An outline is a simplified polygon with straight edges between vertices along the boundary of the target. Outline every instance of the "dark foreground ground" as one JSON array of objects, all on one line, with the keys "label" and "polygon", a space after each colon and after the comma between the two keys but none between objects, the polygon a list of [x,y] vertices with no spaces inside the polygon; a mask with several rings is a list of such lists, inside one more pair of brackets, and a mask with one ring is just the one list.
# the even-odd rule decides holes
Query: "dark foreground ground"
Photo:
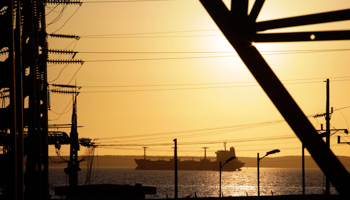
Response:
[{"label": "dark foreground ground", "polygon": [[332,195],[328,197],[327,197],[324,195],[283,195],[279,196],[278,195],[274,196],[259,196],[261,197],[256,196],[236,197],[226,197],[218,198],[214,197],[202,198],[198,198],[196,199],[209,200],[350,200],[350,198],[344,197],[337,195]]}]

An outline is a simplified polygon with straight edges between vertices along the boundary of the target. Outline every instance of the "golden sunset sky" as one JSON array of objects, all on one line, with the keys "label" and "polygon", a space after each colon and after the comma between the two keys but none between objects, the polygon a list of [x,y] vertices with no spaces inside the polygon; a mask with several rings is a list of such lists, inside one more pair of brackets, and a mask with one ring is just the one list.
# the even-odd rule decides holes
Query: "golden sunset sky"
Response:
[{"label": "golden sunset sky", "polygon": [[[147,147],[147,155],[160,156],[173,156],[173,139],[177,137],[180,156],[204,156],[203,147],[208,147],[207,156],[215,156],[215,151],[224,149],[223,143],[227,140],[227,148],[234,145],[237,156],[255,157],[258,152],[262,154],[273,149],[280,149],[278,156],[301,155],[301,144],[299,140],[247,69],[198,0],[84,0],[82,5],[47,5],[47,33],[67,34],[80,36],[80,40],[48,37],[49,48],[71,50],[79,52],[74,58],[85,61],[83,65],[77,64],[48,64],[48,80],[50,84],[76,84],[81,87],[77,102],[78,125],[83,127],[79,129],[79,137],[92,138],[99,144],[98,155],[143,155],[143,147]],[[271,43],[255,44],[274,71],[317,130],[325,122],[324,118],[312,118],[313,115],[325,113],[326,105],[326,79],[330,79],[330,101],[334,111],[331,120],[331,127],[335,129],[350,129],[350,41],[328,41],[322,42]],[[258,19],[260,21],[350,8],[350,0],[266,0]],[[70,124],[72,110],[72,96],[52,93],[50,99],[49,124]],[[298,27],[275,31],[297,31],[350,30],[350,21],[340,22]],[[331,137],[331,148],[337,156],[350,156],[350,146],[346,144],[337,144],[337,135],[342,135],[342,142],[350,142],[350,138],[341,130]],[[70,59],[71,55],[50,54],[49,59]],[[68,146],[62,148],[62,155],[69,155]],[[50,155],[55,155],[54,147],[50,147]],[[81,148],[80,155],[84,154],[85,149]],[[255,1],[250,0],[250,9]],[[59,129],[68,133],[70,129]],[[230,0],[225,4],[230,8]]]}]

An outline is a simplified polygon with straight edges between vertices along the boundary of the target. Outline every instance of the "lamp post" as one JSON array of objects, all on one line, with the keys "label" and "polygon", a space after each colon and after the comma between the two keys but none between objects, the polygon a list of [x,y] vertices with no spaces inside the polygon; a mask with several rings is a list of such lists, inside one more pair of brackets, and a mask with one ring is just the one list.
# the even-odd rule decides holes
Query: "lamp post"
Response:
[{"label": "lamp post", "polygon": [[257,153],[257,176],[258,192],[258,196],[260,196],[260,185],[259,170],[259,161],[265,157],[271,154],[279,153],[281,151],[278,149],[274,149],[276,150],[272,150],[268,152],[266,152],[266,153],[263,157],[259,158],[259,153]]},{"label": "lamp post", "polygon": [[175,171],[175,185],[174,198],[177,199],[178,199],[178,172],[177,157],[177,140],[176,138],[172,141],[174,141],[174,161],[175,167],[174,165]]},{"label": "lamp post", "polygon": [[219,197],[223,196],[222,195],[221,190],[221,171],[223,170],[221,170],[223,166],[227,164],[229,162],[236,158],[237,157],[233,156],[228,159],[226,161],[223,165],[221,165],[221,161],[220,161],[219,165],[220,173],[219,186],[220,188],[219,190],[220,194],[219,192]]}]

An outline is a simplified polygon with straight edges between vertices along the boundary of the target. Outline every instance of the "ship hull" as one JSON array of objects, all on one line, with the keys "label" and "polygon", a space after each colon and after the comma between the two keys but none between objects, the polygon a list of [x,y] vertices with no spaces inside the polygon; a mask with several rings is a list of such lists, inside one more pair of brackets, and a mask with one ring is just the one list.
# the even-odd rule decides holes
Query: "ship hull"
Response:
[{"label": "ship hull", "polygon": [[[191,170],[210,171],[219,171],[220,169],[220,162],[216,161],[215,162],[205,161],[194,161],[191,160],[187,161],[179,161],[177,162],[178,166],[178,170]],[[174,170],[175,166],[174,161],[166,161],[162,160],[154,161],[142,159],[135,159],[135,161],[137,165],[136,170]],[[238,171],[246,164],[238,161],[234,161],[229,163],[228,163],[222,167],[222,171]]]}]

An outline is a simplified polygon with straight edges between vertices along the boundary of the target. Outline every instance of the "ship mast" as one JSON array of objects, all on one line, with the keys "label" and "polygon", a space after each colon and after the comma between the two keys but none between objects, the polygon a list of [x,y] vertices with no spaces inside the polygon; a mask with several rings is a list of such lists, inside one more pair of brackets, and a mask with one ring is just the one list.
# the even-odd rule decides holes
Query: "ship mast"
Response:
[{"label": "ship mast", "polygon": [[210,147],[202,147],[204,150],[204,159],[206,159],[206,149]]},{"label": "ship mast", "polygon": [[149,148],[147,147],[141,147],[144,148],[144,160],[146,160],[146,148]]}]

